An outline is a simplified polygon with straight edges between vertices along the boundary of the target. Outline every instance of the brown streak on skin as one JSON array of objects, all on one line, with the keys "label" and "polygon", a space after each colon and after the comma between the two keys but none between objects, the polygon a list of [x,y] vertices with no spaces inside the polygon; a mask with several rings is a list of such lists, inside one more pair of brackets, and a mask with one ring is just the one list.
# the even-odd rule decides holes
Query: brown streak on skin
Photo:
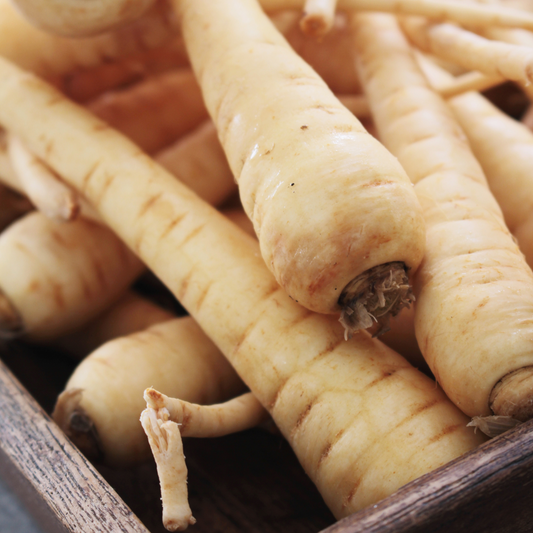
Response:
[{"label": "brown streak on skin", "polygon": [[69,244],[63,237],[60,233],[56,231],[52,231],[51,236],[56,243],[61,246],[65,248],[70,248]]},{"label": "brown streak on skin", "polygon": [[52,140],[51,140],[47,142],[45,148],[45,158],[48,159],[49,159],[54,148],[54,144]]},{"label": "brown streak on skin", "polygon": [[188,425],[191,419],[191,413],[187,412],[183,412],[183,415],[181,423],[180,432],[181,433],[183,434],[185,432]]},{"label": "brown streak on skin", "polygon": [[395,369],[391,369],[391,371],[383,372],[382,375],[378,377],[371,382],[367,385],[365,386],[364,391],[369,389],[371,388],[378,383],[384,380],[393,375],[396,371]]},{"label": "brown streak on skin", "polygon": [[182,214],[174,218],[167,226],[160,236],[160,240],[164,239],[174,228],[178,226],[180,222],[184,219],[186,215]]},{"label": "brown streak on skin", "polygon": [[332,448],[332,443],[328,443],[324,449],[323,450],[318,461],[317,467],[319,467],[323,460],[326,459],[330,452]]},{"label": "brown streak on skin", "polygon": [[449,426],[447,427],[437,435],[432,438],[428,443],[428,444],[432,444],[438,441],[447,435],[448,435],[463,427],[461,424],[454,424],[456,425]]},{"label": "brown streak on skin", "polygon": [[355,495],[357,491],[361,481],[360,478],[354,485],[343,501],[342,506],[342,508],[345,508],[350,502]]},{"label": "brown streak on skin", "polygon": [[273,398],[269,405],[267,406],[268,412],[272,412],[281,394],[281,393],[285,386],[289,378],[286,378],[280,385]]},{"label": "brown streak on skin", "polygon": [[343,337],[342,337],[335,340],[328,345],[324,350],[320,352],[316,355],[310,360],[310,364],[315,362],[322,357],[330,353],[335,350],[336,347],[346,342]]},{"label": "brown streak on skin", "polygon": [[196,310],[198,311],[201,307],[204,301],[204,300],[208,293],[210,288],[213,284],[213,282],[210,282],[204,289],[202,293],[198,298],[196,304]]},{"label": "brown streak on skin", "polygon": [[98,196],[99,197],[95,199],[95,206],[101,205],[100,204],[106,192],[109,188],[113,182],[116,176],[112,175],[106,174],[104,183],[99,192]]},{"label": "brown streak on skin", "polygon": [[[205,224],[204,224],[197,227],[189,233],[185,239],[181,242],[181,246],[185,245],[187,242],[191,240],[202,231],[205,226]],[[179,220],[175,222],[177,223],[176,224],[180,221]],[[172,229],[173,225],[172,227],[169,229]],[[184,214],[182,217],[183,218]],[[162,237],[164,236],[163,234]]]},{"label": "brown streak on skin", "polygon": [[293,436],[303,423],[310,412],[314,404],[315,400],[314,400],[307,404],[307,405],[303,412],[300,414],[291,432],[291,437]]},{"label": "brown streak on skin", "polygon": [[83,178],[81,184],[81,189],[82,193],[85,193],[88,187],[89,182],[91,178],[94,174],[98,168],[100,162],[96,162],[89,170]]},{"label": "brown streak on skin", "polygon": [[189,273],[183,280],[181,284],[180,285],[178,292],[178,300],[181,301],[183,300],[188,288],[189,283],[193,273]]},{"label": "brown streak on skin", "polygon": [[160,192],[146,200],[141,207],[138,212],[138,218],[139,218],[143,217],[150,208],[163,196],[163,192]]}]

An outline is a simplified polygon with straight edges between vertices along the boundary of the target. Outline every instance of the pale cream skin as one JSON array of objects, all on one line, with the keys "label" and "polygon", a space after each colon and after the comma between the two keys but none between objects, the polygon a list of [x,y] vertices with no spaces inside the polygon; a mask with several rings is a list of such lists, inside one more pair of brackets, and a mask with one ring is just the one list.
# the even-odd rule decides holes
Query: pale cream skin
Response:
[{"label": "pale cream skin", "polygon": [[101,33],[124,25],[140,17],[154,4],[155,0],[113,0],[112,2],[99,0],[68,1],[62,0],[12,0],[12,2],[23,15],[33,24],[46,31],[63,36],[82,37]]},{"label": "pale cream skin", "polygon": [[254,1],[216,3],[183,1],[174,3],[181,20],[183,36],[209,112],[212,117],[231,169],[238,183],[244,209],[253,222],[265,263],[291,298],[311,310],[323,313],[339,313],[338,299],[348,283],[371,268],[398,260],[414,271],[422,259],[425,243],[425,230],[417,199],[410,182],[400,165],[338,100],[318,76],[287,44]]},{"label": "pale cream skin", "polygon": [[412,42],[422,50],[429,52],[440,58],[462,66],[467,69],[480,71],[491,76],[501,76],[507,79],[529,84],[533,79],[533,49],[527,46],[513,44],[487,39],[469,31],[449,23],[441,24],[435,24],[423,19],[406,17],[401,19],[402,27]]},{"label": "pale cream skin", "polygon": [[[254,239],[249,237],[182,185],[119,133],[103,128],[100,121],[44,83],[0,59],[0,125],[15,132],[60,175],[89,198],[103,218],[171,290],[227,358],[282,431],[334,514],[339,518],[378,501],[411,480],[447,462],[478,445],[484,439],[465,426],[468,420],[445,396],[435,383],[410,366],[403,358],[363,332],[345,342],[343,329],[335,317],[311,313],[288,297],[266,268]],[[68,139],[70,150],[49,150],[50,146],[61,146]]]},{"label": "pale cream skin", "polygon": [[[508,228],[517,237],[520,249],[524,254],[529,265],[533,265],[533,240],[530,235],[533,224],[533,178],[530,167],[533,163],[533,134],[529,128],[505,114],[480,94],[471,93],[449,100],[449,104],[468,139],[473,151],[483,168],[490,187],[502,210]],[[451,78],[448,74],[432,65],[425,65],[429,68],[425,71],[432,83]]]},{"label": "pale cream skin", "polygon": [[[180,398],[193,403],[208,404],[217,403],[228,399],[242,391],[244,385],[228,362],[213,343],[191,317],[181,317],[155,324],[145,330],[109,341],[87,356],[74,371],[56,405],[54,417],[66,431],[70,433],[69,418],[74,411],[79,409],[94,425],[97,431],[102,458],[107,464],[117,467],[123,467],[137,463],[149,457],[148,442],[138,419],[145,406],[143,393],[147,387],[153,386],[167,395]],[[81,391],[75,403],[69,399],[75,391]]]},{"label": "pale cream skin", "polygon": [[[393,19],[387,16],[362,16],[354,18],[361,79],[365,84],[380,138],[399,159],[410,175],[422,204],[428,229],[426,255],[414,279],[415,295],[415,330],[420,348],[433,373],[451,400],[471,417],[491,415],[491,392],[498,381],[512,371],[533,364],[533,275],[504,222],[501,210],[489,189],[484,174],[450,108],[432,91],[417,64],[410,47]],[[530,392],[522,400],[528,406]]]},{"label": "pale cream skin", "polygon": [[[14,223],[0,235],[0,290],[16,311],[22,322],[22,332],[28,340],[45,341],[70,332],[95,316],[115,301],[144,269],[142,262],[108,229],[98,224],[81,219],[67,223],[58,223],[37,212],[33,212]],[[9,335],[8,331],[0,335]]]}]

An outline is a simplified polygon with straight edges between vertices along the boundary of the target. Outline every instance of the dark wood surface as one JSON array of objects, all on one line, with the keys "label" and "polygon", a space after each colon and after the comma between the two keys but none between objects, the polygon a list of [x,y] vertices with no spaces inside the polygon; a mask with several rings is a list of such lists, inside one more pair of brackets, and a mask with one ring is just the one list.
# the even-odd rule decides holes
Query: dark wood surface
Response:
[{"label": "dark wood surface", "polygon": [[[416,480],[376,505],[337,522],[325,506],[316,490],[301,469],[287,443],[278,435],[257,429],[219,439],[185,439],[184,445],[189,471],[190,504],[198,523],[190,529],[192,533],[242,532],[339,533],[396,533],[447,532],[520,533],[533,531],[533,507],[529,502],[533,486],[533,421],[514,429],[440,469]],[[36,356],[33,349],[17,344],[4,351],[2,357],[31,392],[31,396],[5,366],[0,363],[0,476],[10,484],[48,532],[80,531],[84,533],[126,531],[163,533],[157,476],[152,462],[125,471],[91,465],[68,441],[47,415],[75,363],[62,355],[50,354]]]}]

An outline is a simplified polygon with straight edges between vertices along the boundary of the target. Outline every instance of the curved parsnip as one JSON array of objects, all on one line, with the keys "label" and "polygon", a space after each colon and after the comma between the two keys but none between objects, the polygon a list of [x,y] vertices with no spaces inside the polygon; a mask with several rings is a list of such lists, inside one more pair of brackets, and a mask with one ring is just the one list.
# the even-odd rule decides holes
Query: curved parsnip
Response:
[{"label": "curved parsnip", "polygon": [[[424,210],[428,232],[425,258],[413,281],[417,297],[415,309],[415,328],[419,346],[432,371],[450,399],[469,416],[506,415],[523,420],[533,417],[533,320],[533,275],[506,226],[499,206],[490,192],[484,175],[450,109],[429,86],[395,20],[387,15],[361,15],[354,18],[359,70],[381,139],[398,158],[412,179]],[[521,377],[524,384],[508,397]],[[520,370],[516,379],[506,379]]]},{"label": "curved parsnip", "polygon": [[[269,272],[259,254],[257,243],[202,201],[120,134],[102,127],[102,122],[65,98],[54,88],[0,59],[0,124],[17,134],[60,175],[89,198],[108,224],[132,247],[181,302],[228,359],[283,432],[304,467],[337,517],[345,516],[385,497],[407,482],[443,464],[479,444],[483,439],[464,426],[467,420],[434,383],[381,343],[362,331],[347,342],[336,317],[312,313],[290,299]],[[65,147],[68,138],[69,150],[49,150],[50,145]]]},{"label": "curved parsnip", "polygon": [[[401,166],[338,100],[319,77],[290,47],[252,0],[230,0],[216,2],[183,0],[174,2],[182,25],[183,36],[208,109],[237,182],[245,211],[253,221],[265,262],[281,285],[293,299],[309,309],[323,313],[342,313],[342,320],[349,332],[373,324],[369,312],[375,317],[388,314],[391,301],[400,306],[390,312],[394,315],[403,305],[406,283],[405,269],[416,269],[422,258],[425,241],[424,226],[415,194]],[[382,298],[374,288],[393,278],[394,288]]]},{"label": "curved parsnip", "polygon": [[55,407],[54,418],[76,444],[90,457],[98,459],[116,467],[123,467],[148,459],[150,452],[139,418],[145,406],[143,395],[145,389],[152,386],[172,397],[177,397],[193,403],[206,404],[217,403],[228,399],[242,391],[244,386],[229,363],[191,317],[181,317],[156,324],[142,331],[112,340],[99,347],[82,361],[70,378]]},{"label": "curved parsnip", "polygon": [[0,235],[0,291],[10,302],[21,320],[21,325],[15,333],[1,328],[0,336],[4,337],[22,331],[29,340],[44,341],[71,331],[98,314],[117,299],[143,270],[143,265],[110,230],[100,225],[81,219],[66,224],[51,221],[38,211],[27,215],[13,224]]}]

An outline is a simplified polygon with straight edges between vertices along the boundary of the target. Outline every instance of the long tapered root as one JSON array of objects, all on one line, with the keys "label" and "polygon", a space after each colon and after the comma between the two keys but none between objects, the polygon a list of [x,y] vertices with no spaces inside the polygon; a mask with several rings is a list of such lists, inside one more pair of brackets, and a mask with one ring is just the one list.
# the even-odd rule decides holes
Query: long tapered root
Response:
[{"label": "long tapered root", "polygon": [[527,366],[512,372],[503,377],[495,386],[492,391],[490,397],[490,406],[492,411],[495,415],[506,416],[523,422],[533,418],[533,366]]},{"label": "long tapered root", "polygon": [[375,337],[388,331],[390,317],[394,317],[405,307],[409,307],[415,298],[408,277],[405,265],[399,261],[377,266],[367,271],[350,282],[343,291],[339,300],[342,309],[340,320],[345,329],[345,338],[349,338],[358,330],[371,328],[376,322],[378,326]]},{"label": "long tapered root", "polygon": [[162,503],[163,507],[163,524],[168,531],[183,531],[190,525],[196,523],[188,502],[187,485],[187,471],[180,432],[177,424],[168,420],[168,411],[164,409],[155,410],[149,407],[141,413],[141,424],[147,436],[157,467],[158,476],[160,481]]}]

